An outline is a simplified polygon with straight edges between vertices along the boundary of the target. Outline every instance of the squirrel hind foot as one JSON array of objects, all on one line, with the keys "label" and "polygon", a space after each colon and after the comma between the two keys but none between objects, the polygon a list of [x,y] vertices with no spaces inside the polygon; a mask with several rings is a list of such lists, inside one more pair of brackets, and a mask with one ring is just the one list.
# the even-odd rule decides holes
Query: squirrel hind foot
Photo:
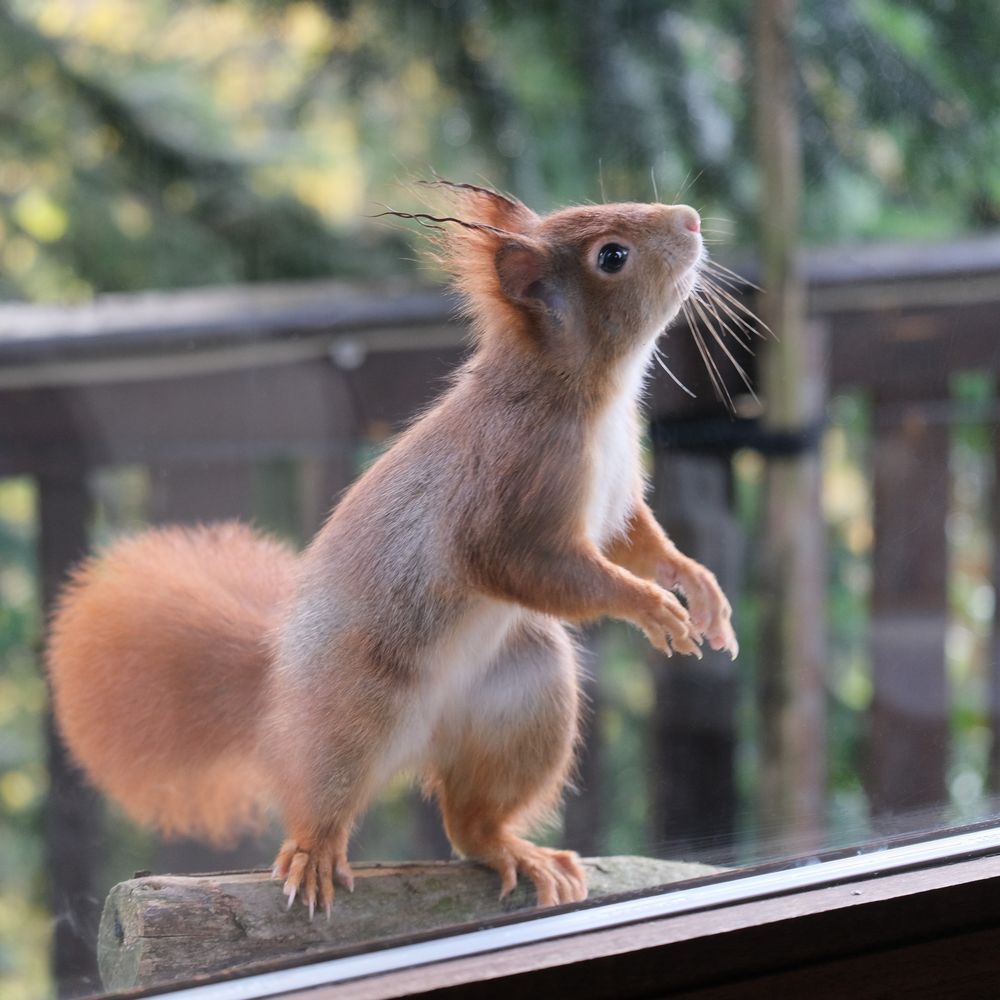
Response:
[{"label": "squirrel hind foot", "polygon": [[317,843],[301,842],[292,838],[285,840],[278,852],[272,872],[272,877],[284,879],[282,891],[287,898],[286,908],[291,909],[298,897],[312,920],[318,905],[324,909],[328,921],[331,917],[332,906],[335,895],[334,882],[352,893],[354,888],[354,876],[343,849],[338,849],[336,842],[332,840],[321,841]]},{"label": "squirrel hind foot", "polygon": [[501,878],[501,899],[506,898],[516,886],[518,875],[524,875],[534,886],[538,905],[544,907],[580,902],[587,898],[588,891],[586,874],[575,852],[537,846],[521,838],[509,836],[492,846],[481,850],[475,855],[484,863],[498,872]]}]

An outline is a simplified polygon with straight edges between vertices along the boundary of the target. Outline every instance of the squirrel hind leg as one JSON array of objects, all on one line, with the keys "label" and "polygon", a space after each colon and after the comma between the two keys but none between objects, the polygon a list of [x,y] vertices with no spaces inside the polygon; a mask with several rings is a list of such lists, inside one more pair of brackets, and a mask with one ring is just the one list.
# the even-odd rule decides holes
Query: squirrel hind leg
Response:
[{"label": "squirrel hind leg", "polygon": [[576,657],[564,626],[540,616],[519,627],[508,639],[471,702],[444,722],[434,744],[444,749],[431,764],[427,786],[438,798],[449,839],[461,855],[474,858],[497,870],[501,878],[501,899],[514,889],[519,874],[525,876],[535,887],[538,904],[544,906],[581,901],[587,896],[586,875],[575,853],[536,846],[521,836],[528,828],[550,818],[558,807],[573,764],[579,705]]}]

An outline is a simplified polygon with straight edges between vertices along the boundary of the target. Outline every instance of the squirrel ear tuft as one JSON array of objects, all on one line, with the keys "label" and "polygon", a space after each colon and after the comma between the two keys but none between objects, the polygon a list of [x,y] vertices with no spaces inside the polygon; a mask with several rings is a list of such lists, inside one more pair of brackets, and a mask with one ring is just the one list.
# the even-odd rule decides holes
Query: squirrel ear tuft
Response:
[{"label": "squirrel ear tuft", "polygon": [[462,216],[511,233],[524,233],[531,229],[539,220],[536,214],[516,198],[487,187],[466,183],[458,183],[436,176],[432,181],[422,182],[422,187],[439,190]]},{"label": "squirrel ear tuft", "polygon": [[501,291],[508,300],[520,306],[539,304],[553,312],[561,313],[563,304],[547,254],[542,248],[528,241],[508,240],[503,243],[496,252],[494,261]]}]

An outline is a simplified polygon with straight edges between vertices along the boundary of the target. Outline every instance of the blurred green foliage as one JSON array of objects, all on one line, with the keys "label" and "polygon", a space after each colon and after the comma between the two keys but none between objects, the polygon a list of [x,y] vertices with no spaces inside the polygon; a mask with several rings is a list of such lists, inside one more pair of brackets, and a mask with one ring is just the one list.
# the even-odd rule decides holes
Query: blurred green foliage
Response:
[{"label": "blurred green foliage", "polygon": [[[540,208],[583,199],[651,197],[655,183],[665,199],[682,187],[707,216],[727,219],[739,242],[751,243],[755,220],[748,2],[550,0],[530,5],[501,0],[411,0],[386,5],[375,0],[145,0],[8,0],[0,5],[0,296],[33,299],[80,298],[99,291],[334,275],[375,277],[406,266],[396,231],[358,221],[378,203],[403,198],[397,182],[436,171],[468,178],[483,174]],[[1000,19],[990,0],[849,0],[835,4],[802,0],[796,26],[803,145],[808,187],[804,226],[812,241],[891,235],[939,237],[996,224],[1000,217],[1000,77],[992,70],[1000,42]]]},{"label": "blurred green foliage", "polygon": [[0,483],[0,996],[5,1000],[36,997],[39,982],[46,982],[48,934],[41,863],[43,851],[41,812],[46,789],[46,748],[41,722],[46,696],[35,654],[40,630],[35,574],[34,491],[29,480],[10,480]]}]

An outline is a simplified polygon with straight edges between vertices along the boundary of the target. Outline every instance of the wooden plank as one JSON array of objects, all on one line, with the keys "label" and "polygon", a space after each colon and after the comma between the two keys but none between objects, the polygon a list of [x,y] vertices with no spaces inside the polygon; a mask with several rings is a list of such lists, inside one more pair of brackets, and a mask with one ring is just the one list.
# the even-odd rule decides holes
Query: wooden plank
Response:
[{"label": "wooden plank", "polygon": [[[39,365],[45,360],[184,350],[199,347],[244,344],[324,333],[449,324],[455,319],[455,302],[443,288],[414,288],[411,282],[400,280],[375,287],[334,282],[307,282],[107,295],[77,306],[0,304],[0,365]],[[959,290],[978,278],[1000,275],[1000,237],[982,236],[943,243],[906,243],[862,245],[814,249],[803,256],[803,274],[819,296],[838,287],[855,293],[866,286],[883,286],[897,304],[906,305],[932,284],[942,280]],[[740,266],[755,281],[759,270],[752,261]]]},{"label": "wooden plank", "polygon": [[906,282],[923,283],[940,278],[954,278],[959,285],[971,276],[985,274],[1000,275],[1000,235],[986,234],[957,240],[925,242],[866,243],[846,246],[842,245],[811,249],[804,257],[804,269],[810,285],[820,287],[839,285],[849,289],[862,285],[892,281],[899,284]]},{"label": "wooden plank", "polygon": [[[66,422],[74,424],[74,440],[82,443],[91,465],[274,458],[293,456],[353,464],[353,453],[342,435],[330,433],[331,419],[339,427],[351,422],[364,435],[370,427],[382,434],[398,429],[446,388],[448,376],[465,356],[458,347],[437,346],[423,351],[380,351],[363,354],[356,368],[344,369],[323,358],[290,364],[161,378],[0,392],[0,476],[61,469],[80,445],[67,441]],[[696,401],[684,395],[664,374],[653,380],[651,412],[679,417],[720,411],[691,356],[697,354],[682,329],[677,331],[678,347],[669,355],[693,387],[704,390]]]},{"label": "wooden plank", "polygon": [[226,460],[182,462],[157,462],[150,467],[151,481],[149,519],[153,524],[197,523],[235,518],[250,522],[254,515],[253,504],[256,468],[253,462]]},{"label": "wooden plank", "polygon": [[[945,528],[950,499],[948,427],[925,420],[916,401],[909,410],[897,397],[884,392],[875,394],[873,465],[874,493],[874,547],[872,645],[874,694],[870,734],[869,791],[873,810],[889,827],[906,822],[904,812],[946,803],[945,773],[948,755],[948,693],[944,660],[947,607],[947,546]],[[939,381],[937,390],[927,389],[929,398],[947,399],[947,384]]]},{"label": "wooden plank", "polygon": [[[350,443],[331,432],[331,418],[340,425],[356,421],[350,387],[326,358],[314,362],[140,382],[15,391],[0,394],[0,476],[62,467],[78,446],[66,439],[65,424],[71,422],[91,464],[113,465],[134,463],[247,460],[306,455],[327,460],[343,460]],[[373,372],[353,372],[351,379],[370,420],[391,419],[398,422],[427,401],[433,388],[420,378],[427,370],[442,371],[443,363],[437,354],[423,365],[409,365],[401,358],[372,360]],[[373,378],[394,365],[398,373],[387,399],[370,392]],[[405,378],[407,367],[418,377]]]},{"label": "wooden plank", "polygon": [[[264,871],[182,877],[169,875],[140,877],[115,886],[107,898],[101,923],[99,955],[101,973],[106,989],[117,990],[183,981],[244,965],[278,959],[295,959],[351,944],[367,946],[392,938],[535,910],[534,892],[522,877],[516,890],[502,902],[498,897],[496,873],[470,862],[355,865],[355,892],[338,891],[331,919],[311,919],[302,905],[287,910],[281,886]],[[636,857],[585,858],[584,863],[592,898],[715,874],[718,870],[704,865]]]},{"label": "wooden plank", "polygon": [[375,288],[339,283],[297,283],[210,288],[175,292],[149,292],[136,295],[109,295],[75,306],[10,304],[0,306],[0,364],[7,368],[70,360],[172,353],[304,337],[400,327],[440,326],[453,320],[456,302],[439,289],[414,289],[409,284]]},{"label": "wooden plank", "polygon": [[931,308],[889,308],[860,313],[833,313],[827,316],[830,329],[831,356],[830,379],[833,386],[900,386],[904,388],[939,381],[942,372],[968,370],[1000,372],[1000,353],[996,348],[1000,331],[1000,305],[996,301]]}]

